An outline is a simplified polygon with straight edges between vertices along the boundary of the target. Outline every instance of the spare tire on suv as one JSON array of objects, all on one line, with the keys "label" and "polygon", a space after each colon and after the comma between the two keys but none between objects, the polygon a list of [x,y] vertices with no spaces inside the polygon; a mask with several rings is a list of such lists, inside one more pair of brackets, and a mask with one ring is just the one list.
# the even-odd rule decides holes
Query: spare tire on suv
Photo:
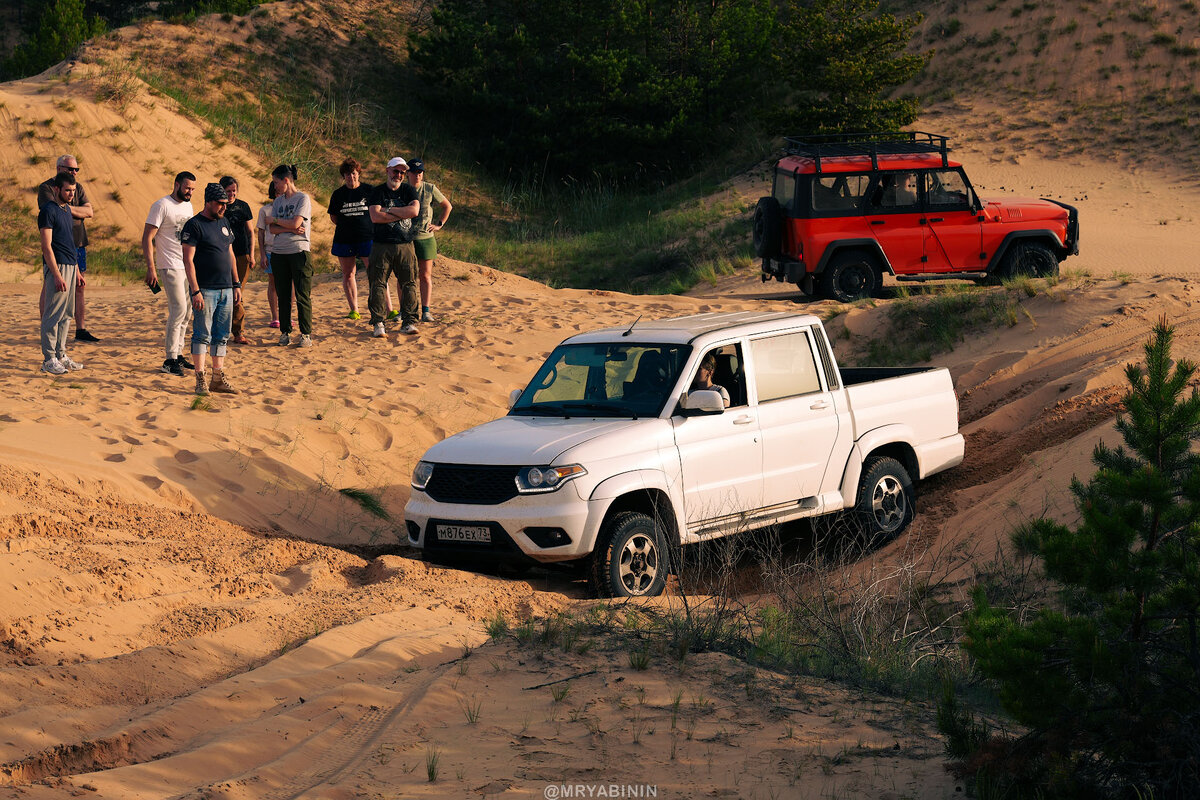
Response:
[{"label": "spare tire on suv", "polygon": [[778,201],[773,197],[768,197],[759,198],[753,217],[752,238],[755,254],[761,258],[775,258],[780,254],[782,233],[782,213]]}]

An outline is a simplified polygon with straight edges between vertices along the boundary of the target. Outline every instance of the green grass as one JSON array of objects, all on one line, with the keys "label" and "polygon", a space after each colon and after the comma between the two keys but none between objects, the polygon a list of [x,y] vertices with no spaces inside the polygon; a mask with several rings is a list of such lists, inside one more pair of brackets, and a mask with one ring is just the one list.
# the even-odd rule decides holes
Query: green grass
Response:
[{"label": "green grass", "polygon": [[947,286],[925,288],[914,292],[902,291],[899,298],[886,307],[888,329],[869,341],[857,363],[878,366],[897,366],[929,361],[936,354],[950,351],[970,333],[989,329],[1014,326],[1019,318],[1019,304],[1013,293],[1003,287]]},{"label": "green grass", "polygon": [[340,493],[353,500],[368,513],[383,520],[391,520],[390,514],[383,505],[378,495],[365,489],[347,487],[339,490]]}]

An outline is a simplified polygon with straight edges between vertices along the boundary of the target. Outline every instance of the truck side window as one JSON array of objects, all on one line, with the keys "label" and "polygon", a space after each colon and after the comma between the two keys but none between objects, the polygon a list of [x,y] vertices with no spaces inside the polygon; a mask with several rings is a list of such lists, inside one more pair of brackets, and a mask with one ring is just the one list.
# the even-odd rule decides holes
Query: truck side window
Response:
[{"label": "truck side window", "polygon": [[942,210],[969,209],[969,193],[963,175],[959,170],[951,169],[944,170],[932,170],[926,174],[926,196],[929,206]]},{"label": "truck side window", "polygon": [[[701,363],[711,355],[714,359],[715,365],[711,380],[713,384],[723,387],[729,393],[729,408],[747,405],[747,398],[744,365],[740,345],[734,344],[711,349],[701,359]],[[697,376],[693,374],[690,386],[694,387]]]},{"label": "truck side window", "polygon": [[821,386],[812,346],[806,333],[798,332],[751,341],[751,349],[754,359],[754,371],[759,403],[821,391]]},{"label": "truck side window", "polygon": [[858,207],[870,183],[870,175],[847,175],[817,176],[812,182],[812,206],[814,211],[843,211],[852,210]]}]

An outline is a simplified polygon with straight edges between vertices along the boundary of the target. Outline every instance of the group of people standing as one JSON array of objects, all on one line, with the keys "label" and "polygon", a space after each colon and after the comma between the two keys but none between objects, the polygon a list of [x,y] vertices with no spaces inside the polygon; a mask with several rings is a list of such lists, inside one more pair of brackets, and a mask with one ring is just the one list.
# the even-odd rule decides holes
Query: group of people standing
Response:
[{"label": "group of people standing", "polygon": [[[253,264],[258,263],[267,274],[272,327],[280,330],[280,346],[292,343],[292,305],[295,300],[299,347],[312,347],[312,265],[309,259],[312,202],[297,186],[298,174],[295,165],[279,165],[272,173],[267,202],[256,215],[246,202],[238,199],[238,181],[229,175],[205,186],[203,210],[195,214],[191,200],[197,177],[187,170],[176,175],[171,193],[151,205],[142,236],[146,286],[167,298],[164,372],[180,376],[194,370],[197,394],[237,393],[224,373],[228,341],[247,345],[242,287]],[[375,187],[362,183],[360,163],[348,157],[339,168],[344,182],[332,195],[327,211],[336,228],[331,253],[339,259],[350,319],[361,319],[355,275],[358,258],[367,259],[370,321],[374,337],[385,337],[385,322],[400,317],[402,334],[417,334],[417,322],[435,322],[430,309],[437,231],[443,227],[453,207],[436,186],[424,180],[424,162],[394,158],[387,163],[387,181]],[[40,304],[43,370],[56,375],[83,367],[65,354],[69,319],[76,318],[78,341],[99,341],[82,326],[86,236],[82,222],[93,213],[77,181],[78,163],[72,156],[62,156],[57,175],[40,186],[38,225],[42,243],[44,281]],[[393,310],[388,283],[393,274],[399,283],[400,310]],[[189,322],[192,326],[189,361],[183,350]],[[435,223],[434,206],[441,210]]]}]

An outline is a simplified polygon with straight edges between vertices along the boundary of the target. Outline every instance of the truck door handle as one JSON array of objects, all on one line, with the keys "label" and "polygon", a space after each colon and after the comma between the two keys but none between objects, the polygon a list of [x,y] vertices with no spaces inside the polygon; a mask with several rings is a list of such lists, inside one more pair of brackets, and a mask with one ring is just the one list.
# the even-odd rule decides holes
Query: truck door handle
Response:
[{"label": "truck door handle", "polygon": [[829,408],[831,404],[827,399],[821,399],[814,402],[810,405],[810,409],[815,410],[820,410],[824,409]]},{"label": "truck door handle", "polygon": [[933,223],[942,222],[944,221],[944,218],[929,218],[929,222]]},{"label": "truck door handle", "polygon": [[885,220],[871,220],[870,223],[872,225],[881,225],[885,224]]},{"label": "truck door handle", "polygon": [[733,424],[738,425],[743,425],[752,423],[754,421],[752,417],[748,415],[741,415],[733,420]]}]

